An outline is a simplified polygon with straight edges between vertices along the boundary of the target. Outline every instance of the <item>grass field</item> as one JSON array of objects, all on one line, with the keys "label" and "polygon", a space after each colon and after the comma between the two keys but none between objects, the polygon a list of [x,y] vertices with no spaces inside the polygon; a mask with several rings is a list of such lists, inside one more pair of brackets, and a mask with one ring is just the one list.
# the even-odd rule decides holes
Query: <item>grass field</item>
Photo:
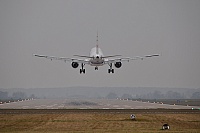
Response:
[{"label": "grass field", "polygon": [[[82,133],[80,132],[94,133],[92,132],[99,133],[107,132],[120,133],[144,133],[142,132],[149,133],[161,133],[165,132],[174,133],[200,133],[200,113],[194,114],[181,114],[183,113],[177,114],[168,113],[154,114],[144,114],[136,113],[136,120],[134,121],[130,119],[130,113],[118,113],[108,112],[96,113],[98,112],[93,113],[83,112],[70,112],[68,113],[64,113],[58,114],[60,113],[46,114],[45,113],[39,114],[8,114],[10,113],[4,114],[0,114],[0,132],[22,133],[34,133],[38,132],[45,133],[56,133],[77,132]],[[170,126],[170,130],[164,131],[160,129],[164,123],[168,123]]]}]

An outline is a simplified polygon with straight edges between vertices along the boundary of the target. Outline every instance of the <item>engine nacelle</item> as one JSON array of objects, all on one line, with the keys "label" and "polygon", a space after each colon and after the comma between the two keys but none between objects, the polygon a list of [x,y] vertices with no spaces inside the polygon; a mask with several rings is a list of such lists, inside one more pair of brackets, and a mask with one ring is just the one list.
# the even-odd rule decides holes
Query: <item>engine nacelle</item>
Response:
[{"label": "engine nacelle", "polygon": [[122,65],[122,63],[121,62],[117,62],[114,64],[116,68],[120,68]]},{"label": "engine nacelle", "polygon": [[80,65],[76,62],[72,62],[72,64],[71,64],[73,68],[76,68]]}]

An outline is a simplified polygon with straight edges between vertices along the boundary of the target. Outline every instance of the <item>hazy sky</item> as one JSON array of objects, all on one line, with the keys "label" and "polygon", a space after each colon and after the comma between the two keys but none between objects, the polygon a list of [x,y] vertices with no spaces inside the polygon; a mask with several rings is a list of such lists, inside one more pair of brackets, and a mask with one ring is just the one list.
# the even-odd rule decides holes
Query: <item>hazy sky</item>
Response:
[{"label": "hazy sky", "polygon": [[[169,87],[200,88],[200,0],[0,0],[0,88],[11,88],[20,87],[24,88],[47,87],[89,86],[97,86],[148,87]],[[107,70],[109,66],[100,67],[98,71],[94,71],[94,67],[86,66],[86,74],[79,74],[79,68],[75,69],[71,67],[71,63],[65,63],[61,61],[52,61],[45,59],[33,57],[32,54],[42,54],[46,55],[70,57],[75,54],[88,55],[91,48],[96,45],[96,33],[98,29],[99,35],[99,43],[104,55],[121,54],[126,57],[153,54],[162,54],[162,56],[140,61],[124,62],[121,69],[115,69],[115,74],[108,74]]]}]

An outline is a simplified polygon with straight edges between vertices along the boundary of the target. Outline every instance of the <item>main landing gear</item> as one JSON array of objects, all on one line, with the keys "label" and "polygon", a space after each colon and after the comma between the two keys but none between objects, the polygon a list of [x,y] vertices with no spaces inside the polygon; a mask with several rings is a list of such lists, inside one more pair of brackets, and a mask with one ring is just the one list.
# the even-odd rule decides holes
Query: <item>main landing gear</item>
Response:
[{"label": "main landing gear", "polygon": [[82,68],[80,70],[80,74],[83,73],[85,74],[85,69],[83,68],[85,64],[82,63],[81,66]]},{"label": "main landing gear", "polygon": [[114,73],[114,69],[112,69],[112,63],[108,64],[110,67],[110,69],[108,69],[108,73]]}]

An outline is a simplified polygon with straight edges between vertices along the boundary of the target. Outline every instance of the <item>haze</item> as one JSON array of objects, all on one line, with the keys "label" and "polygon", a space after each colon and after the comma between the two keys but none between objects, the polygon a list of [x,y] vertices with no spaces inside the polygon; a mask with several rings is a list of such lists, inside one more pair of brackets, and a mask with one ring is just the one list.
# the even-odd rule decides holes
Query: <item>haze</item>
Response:
[{"label": "haze", "polygon": [[[128,0],[124,1],[120,0],[84,0],[18,0],[16,1],[0,0],[0,88],[45,88],[78,86],[111,87],[155,87],[200,88],[200,70],[199,72],[200,64],[200,0]],[[65,57],[71,57],[75,54],[88,55],[91,48],[95,46],[96,42],[96,35],[97,29],[99,34],[99,45],[105,55],[111,55],[120,54],[125,57],[129,57],[152,54],[161,54],[162,56],[141,61],[124,62],[121,69],[115,69],[115,74],[108,74],[107,70],[109,66],[100,67],[98,71],[94,71],[94,67],[86,66],[86,74],[79,75],[79,69],[73,69],[70,63],[66,63],[59,61],[52,61],[33,57],[32,54],[40,54]]]}]

